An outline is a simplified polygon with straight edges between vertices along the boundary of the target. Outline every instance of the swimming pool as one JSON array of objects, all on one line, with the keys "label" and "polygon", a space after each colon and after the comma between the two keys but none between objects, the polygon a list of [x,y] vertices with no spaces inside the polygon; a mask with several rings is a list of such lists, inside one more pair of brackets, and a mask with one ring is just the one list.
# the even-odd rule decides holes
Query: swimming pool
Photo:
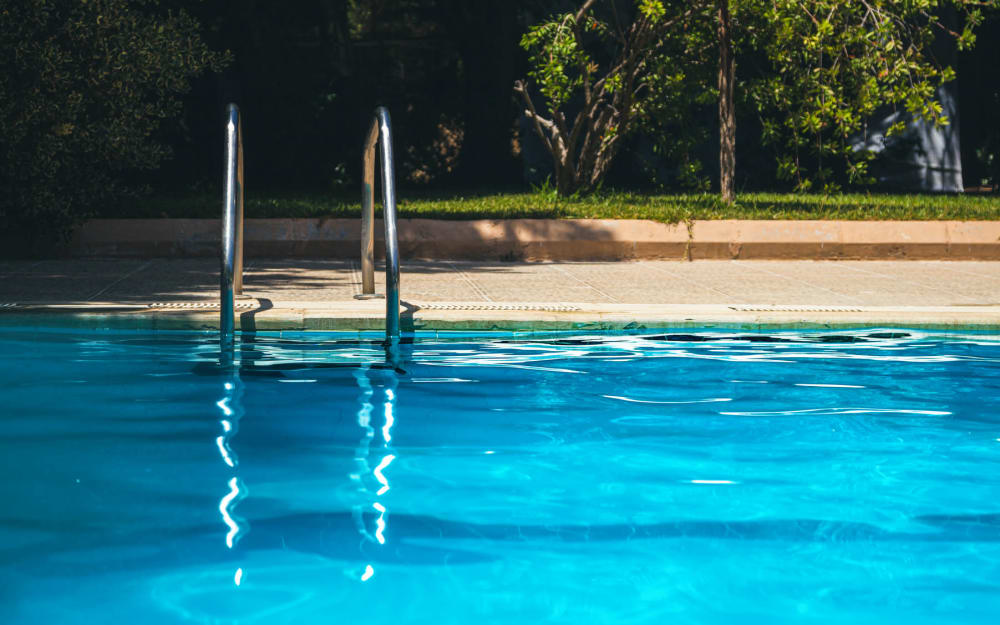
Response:
[{"label": "swimming pool", "polygon": [[332,334],[246,335],[237,347],[237,371],[222,371],[214,335],[2,329],[0,336],[0,623],[351,623],[996,623],[1000,615],[1000,342],[996,336],[887,330],[830,333],[693,331],[657,334],[428,337],[403,345],[399,367],[387,366],[379,344]]}]

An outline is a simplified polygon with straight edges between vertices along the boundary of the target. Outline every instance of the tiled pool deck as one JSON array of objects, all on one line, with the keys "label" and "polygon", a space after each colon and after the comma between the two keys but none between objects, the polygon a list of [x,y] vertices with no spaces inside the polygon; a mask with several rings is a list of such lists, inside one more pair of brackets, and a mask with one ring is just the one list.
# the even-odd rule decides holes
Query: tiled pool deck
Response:
[{"label": "tiled pool deck", "polygon": [[[845,327],[854,325],[1000,329],[1000,261],[701,261],[569,262],[519,263],[447,261],[403,263],[401,274],[404,328],[429,330],[550,329],[725,325],[743,327]],[[205,328],[218,327],[218,261],[213,259],[109,260],[0,261],[0,311],[10,321],[24,313],[41,321],[59,319],[72,325],[100,327]],[[357,301],[352,296],[360,292],[360,272],[357,262],[298,260],[255,260],[247,262],[239,317],[243,328],[367,330],[380,328],[384,318],[383,300]],[[377,290],[381,292],[384,275],[376,271]]]}]

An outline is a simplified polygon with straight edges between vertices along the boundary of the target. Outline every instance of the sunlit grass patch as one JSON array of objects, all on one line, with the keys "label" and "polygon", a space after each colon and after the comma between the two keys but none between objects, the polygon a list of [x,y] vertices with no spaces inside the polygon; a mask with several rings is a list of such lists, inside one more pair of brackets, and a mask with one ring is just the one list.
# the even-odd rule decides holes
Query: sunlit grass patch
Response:
[{"label": "sunlit grass patch", "polygon": [[[398,209],[400,218],[428,218],[453,220],[535,218],[649,219],[669,224],[691,219],[794,219],[883,220],[1000,220],[1000,196],[949,194],[840,194],[834,195],[775,193],[746,193],[739,196],[736,205],[726,206],[713,194],[647,194],[624,192],[606,192],[578,198],[563,198],[544,192],[483,194],[400,194]],[[247,218],[281,218],[300,217],[331,218],[360,216],[360,203],[358,197],[320,193],[248,193],[245,210]],[[158,196],[134,201],[104,213],[105,217],[166,217],[215,218],[221,214],[221,197],[205,194]]]}]

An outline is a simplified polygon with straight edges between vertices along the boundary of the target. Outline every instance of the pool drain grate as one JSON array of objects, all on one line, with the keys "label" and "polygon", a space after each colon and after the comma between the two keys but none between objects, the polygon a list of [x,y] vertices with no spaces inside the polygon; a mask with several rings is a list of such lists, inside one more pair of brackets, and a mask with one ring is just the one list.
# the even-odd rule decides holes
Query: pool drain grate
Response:
[{"label": "pool drain grate", "polygon": [[857,308],[833,306],[829,307],[777,306],[729,306],[729,309],[740,312],[788,312],[821,313],[825,312],[836,313],[856,313],[865,312],[861,309]]},{"label": "pool drain grate", "polygon": [[[147,304],[147,308],[181,310],[195,310],[218,309],[220,304],[216,302],[155,302]],[[256,302],[238,302],[233,305],[237,309],[250,309],[256,307]]]},{"label": "pool drain grate", "polygon": [[541,305],[519,304],[421,304],[419,309],[426,310],[482,311],[527,311],[550,312],[574,312],[582,310],[578,307],[569,305]]}]

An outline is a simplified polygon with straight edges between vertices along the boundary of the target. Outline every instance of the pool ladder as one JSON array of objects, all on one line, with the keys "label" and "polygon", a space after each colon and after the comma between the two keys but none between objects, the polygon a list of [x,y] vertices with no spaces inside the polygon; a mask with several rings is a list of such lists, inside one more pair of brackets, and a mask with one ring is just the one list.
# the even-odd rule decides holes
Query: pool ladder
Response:
[{"label": "pool ladder", "polygon": [[[376,144],[379,148],[384,215],[386,266],[386,315],[385,330],[387,347],[398,344],[400,332],[399,299],[399,253],[397,232],[395,176],[390,114],[385,107],[377,107],[363,148],[363,170],[361,248],[362,294],[354,296],[359,299],[382,297],[375,294],[374,275],[374,207],[373,196]],[[242,128],[238,105],[230,103],[227,107],[225,147],[225,169],[221,256],[220,295],[220,343],[224,352],[233,348],[235,328],[235,297],[242,294],[243,252],[244,173]]]},{"label": "pool ladder", "polygon": [[374,212],[375,148],[378,143],[380,157],[385,236],[386,276],[386,343],[398,342],[400,330],[399,311],[399,255],[397,231],[395,177],[390,112],[384,107],[377,107],[363,149],[362,224],[361,233],[361,252],[362,294],[354,296],[362,300],[381,296],[375,294],[374,273]]}]

